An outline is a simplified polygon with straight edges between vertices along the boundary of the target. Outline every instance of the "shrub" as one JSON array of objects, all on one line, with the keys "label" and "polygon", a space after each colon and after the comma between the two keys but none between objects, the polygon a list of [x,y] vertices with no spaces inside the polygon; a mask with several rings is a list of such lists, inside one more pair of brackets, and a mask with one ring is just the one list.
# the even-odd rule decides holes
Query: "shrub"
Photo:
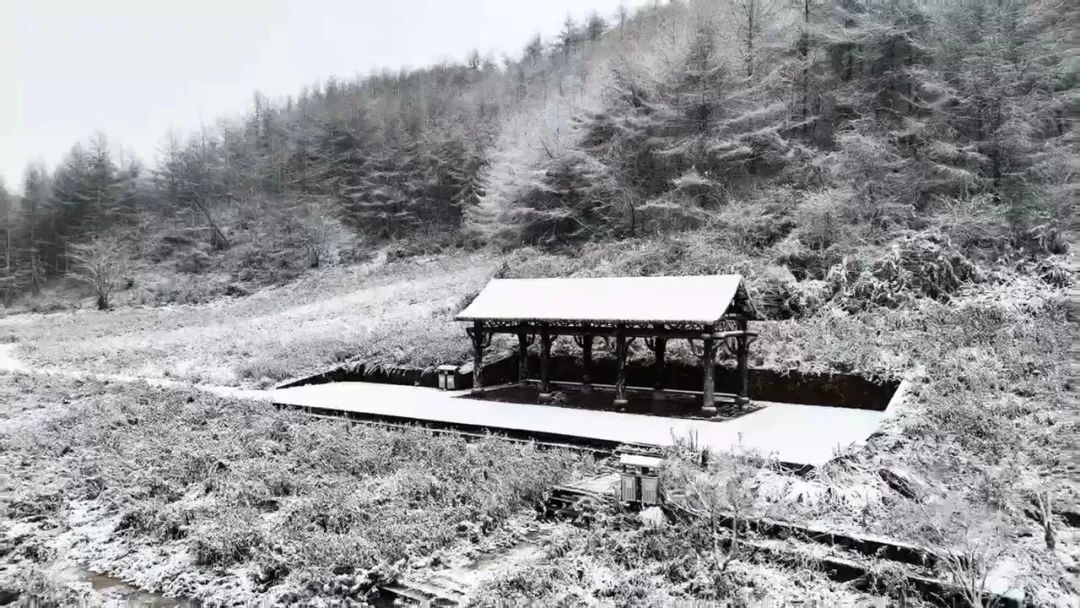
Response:
[{"label": "shrub", "polygon": [[[328,201],[322,200],[308,201],[296,215],[294,227],[285,231],[296,239],[296,245],[306,254],[308,266],[315,268],[338,263],[348,255],[347,251],[355,239],[350,231],[344,224],[336,211],[337,207]],[[290,213],[289,218],[294,218]]]},{"label": "shrub", "polygon": [[237,373],[241,378],[260,379],[268,379],[272,381],[282,381],[294,376],[296,371],[290,368],[289,362],[276,356],[266,356],[257,358],[240,364],[237,368]]},{"label": "shrub", "polygon": [[1035,273],[1045,282],[1053,287],[1064,288],[1070,287],[1073,283],[1073,274],[1065,261],[1056,257],[1052,257],[1039,261],[1035,266]]},{"label": "shrub", "polygon": [[191,249],[180,256],[179,260],[176,263],[176,267],[179,272],[193,274],[198,274],[206,271],[213,264],[213,259],[210,254],[201,246]]},{"label": "shrub", "polygon": [[711,229],[716,230],[729,247],[737,251],[756,252],[772,246],[784,239],[792,232],[796,224],[791,212],[797,207],[796,194],[787,189],[775,188],[752,194],[750,199],[744,202],[733,202],[717,210],[711,223]]},{"label": "shrub", "polygon": [[107,238],[96,238],[90,241],[73,246],[72,258],[77,266],[73,274],[76,279],[89,285],[93,291],[96,299],[96,305],[99,310],[108,310],[113,294],[125,284],[125,261],[123,247],[118,240]]},{"label": "shrub", "polygon": [[779,320],[799,317],[812,312],[821,303],[816,297],[806,290],[801,289],[793,274],[784,266],[768,266],[748,278],[749,289],[751,298],[759,307],[759,311],[766,319]]},{"label": "shrub", "polygon": [[676,181],[677,190],[637,206],[634,210],[636,221],[640,226],[640,231],[645,234],[659,234],[696,228],[706,223],[708,215],[700,206],[694,187],[679,182],[685,178]]},{"label": "shrub", "polygon": [[131,303],[147,305],[184,304],[201,304],[210,302],[223,293],[225,289],[222,277],[209,274],[197,276],[183,274],[167,276],[141,288],[132,297]]},{"label": "shrub", "polygon": [[[222,571],[236,566],[257,576],[261,594],[280,584],[309,596],[362,599],[405,558],[422,558],[459,541],[458,525],[466,521],[478,536],[493,533],[509,518],[538,504],[552,485],[592,471],[592,457],[561,450],[546,450],[493,438],[471,441],[418,429],[393,430],[311,418],[258,403],[229,401],[198,394],[134,386],[124,387],[121,397],[91,382],[72,403],[50,409],[51,424],[35,424],[26,433],[0,428],[0,445],[33,463],[35,475],[55,476],[68,497],[97,496],[101,507],[118,515],[124,543],[162,543],[182,538],[197,564]],[[4,504],[31,498],[39,510],[43,504],[22,475]],[[68,386],[44,388],[47,395],[58,400],[71,394]],[[68,446],[58,457],[54,446]]]},{"label": "shrub", "polygon": [[775,263],[789,268],[793,275],[799,280],[814,279],[825,279],[831,267],[842,260],[841,250],[839,246],[834,245],[818,250],[809,247],[795,235],[790,235],[774,246],[773,251]]},{"label": "shrub", "polygon": [[1016,543],[1002,531],[1003,515],[984,503],[972,504],[954,498],[942,503],[923,508],[922,519],[918,528],[924,537],[924,542],[935,549],[935,553],[940,557],[938,567],[956,586],[964,603],[971,608],[980,608],[987,605],[988,583],[990,576],[1005,557],[1010,546]]},{"label": "shrub", "polygon": [[963,286],[980,277],[977,267],[938,233],[909,232],[893,241],[887,253],[871,259],[848,257],[831,269],[826,279],[842,306],[849,310],[860,310],[873,306],[895,307],[914,298],[925,297],[945,302]]},{"label": "shrub", "polygon": [[212,520],[202,522],[192,533],[194,559],[196,563],[202,565],[225,567],[250,560],[267,541],[259,524],[260,514],[254,509],[239,507],[234,507],[227,510],[218,510]]},{"label": "shrub", "polygon": [[799,241],[812,251],[823,251],[840,242],[852,228],[851,214],[852,200],[856,194],[849,189],[843,188],[813,192],[807,195],[806,199],[794,212],[794,223],[796,227],[793,233]]},{"label": "shrub", "polygon": [[171,257],[178,251],[186,251],[196,247],[201,238],[201,230],[187,227],[167,226],[163,231],[160,227],[161,218],[151,217],[152,213],[145,216],[140,216],[140,238],[136,245],[138,252],[157,264]]}]

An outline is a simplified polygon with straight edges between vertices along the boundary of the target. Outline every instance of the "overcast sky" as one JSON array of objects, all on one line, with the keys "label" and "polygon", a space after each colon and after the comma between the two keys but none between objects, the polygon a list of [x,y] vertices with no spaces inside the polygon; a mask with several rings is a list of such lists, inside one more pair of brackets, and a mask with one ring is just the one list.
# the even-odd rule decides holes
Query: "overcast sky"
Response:
[{"label": "overcast sky", "polygon": [[557,33],[568,13],[580,20],[594,10],[609,20],[621,3],[634,8],[640,0],[0,0],[0,174],[10,189],[19,189],[26,162],[41,158],[52,168],[72,145],[101,130],[112,144],[134,152],[143,160],[151,163],[168,128],[185,132],[223,116],[234,116],[249,107],[255,89],[273,97],[295,94],[303,86],[333,76],[347,78],[379,68],[417,67],[447,59],[462,60],[472,47],[499,57],[504,53],[518,55],[531,36],[539,32],[549,39]]}]

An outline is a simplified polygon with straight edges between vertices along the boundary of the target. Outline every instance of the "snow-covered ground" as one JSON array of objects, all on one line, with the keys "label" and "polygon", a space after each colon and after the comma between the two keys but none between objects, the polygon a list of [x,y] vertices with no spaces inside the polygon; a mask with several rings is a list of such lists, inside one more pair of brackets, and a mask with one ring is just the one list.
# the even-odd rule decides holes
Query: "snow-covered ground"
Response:
[{"label": "snow-covered ground", "polygon": [[585,438],[614,443],[668,446],[679,440],[693,439],[699,445],[725,452],[740,446],[789,464],[819,466],[833,458],[837,452],[861,444],[876,430],[885,413],[871,410],[761,402],[765,407],[729,420],[715,421],[674,418],[539,405],[494,402],[468,399],[459,394],[428,388],[357,382],[340,382],[298,387],[274,391],[271,398],[276,403],[420,421],[430,421],[466,426]]}]

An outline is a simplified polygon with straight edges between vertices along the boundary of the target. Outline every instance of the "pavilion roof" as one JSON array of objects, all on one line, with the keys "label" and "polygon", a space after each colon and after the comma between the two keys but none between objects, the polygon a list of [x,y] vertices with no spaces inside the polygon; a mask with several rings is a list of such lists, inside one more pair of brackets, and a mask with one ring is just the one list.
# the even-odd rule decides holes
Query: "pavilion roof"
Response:
[{"label": "pavilion roof", "polygon": [[530,321],[584,323],[683,323],[707,325],[719,321],[737,301],[749,318],[755,316],[747,298],[741,275],[692,276],[510,279],[493,279],[455,319],[459,321]]}]

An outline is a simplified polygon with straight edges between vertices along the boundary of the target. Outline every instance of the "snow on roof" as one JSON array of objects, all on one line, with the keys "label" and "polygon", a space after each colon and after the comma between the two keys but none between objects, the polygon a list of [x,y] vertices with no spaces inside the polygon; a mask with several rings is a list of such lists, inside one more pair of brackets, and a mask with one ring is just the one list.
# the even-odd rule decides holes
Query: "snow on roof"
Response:
[{"label": "snow on roof", "polygon": [[702,276],[623,277],[603,278],[493,279],[455,319],[461,321],[502,321],[519,320],[542,321],[714,324],[725,314],[739,290],[742,280],[741,275],[710,275]]},{"label": "snow on roof", "polygon": [[663,463],[663,459],[658,457],[630,454],[621,454],[618,462],[622,465],[643,467],[652,468],[659,468]]}]

